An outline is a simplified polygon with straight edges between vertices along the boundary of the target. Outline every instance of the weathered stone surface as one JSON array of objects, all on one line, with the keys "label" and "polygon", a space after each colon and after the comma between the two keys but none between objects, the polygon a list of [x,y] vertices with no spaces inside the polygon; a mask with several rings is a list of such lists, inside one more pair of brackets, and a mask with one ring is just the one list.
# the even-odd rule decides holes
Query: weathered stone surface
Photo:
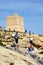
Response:
[{"label": "weathered stone surface", "polygon": [[11,62],[15,64],[13,65],[39,65],[34,61],[33,60],[30,56],[25,56],[21,54],[17,53],[19,52],[12,51],[8,49],[4,48],[0,46],[0,65],[9,65]]}]

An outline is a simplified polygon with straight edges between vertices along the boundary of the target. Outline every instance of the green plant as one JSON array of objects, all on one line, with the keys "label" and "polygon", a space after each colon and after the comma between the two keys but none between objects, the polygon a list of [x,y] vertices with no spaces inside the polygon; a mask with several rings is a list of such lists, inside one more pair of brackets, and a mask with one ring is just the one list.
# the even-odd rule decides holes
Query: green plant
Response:
[{"label": "green plant", "polygon": [[6,46],[6,44],[3,44],[3,46]]},{"label": "green plant", "polygon": [[43,51],[42,51],[38,54],[43,54]]},{"label": "green plant", "polygon": [[7,43],[8,45],[10,44],[8,43]]},{"label": "green plant", "polygon": [[0,40],[0,46],[6,46],[6,44],[4,44],[3,45],[2,40]]},{"label": "green plant", "polygon": [[11,39],[11,37],[7,37],[7,39]]},{"label": "green plant", "polygon": [[43,58],[42,59],[43,61]]},{"label": "green plant", "polygon": [[0,40],[0,45],[3,46],[2,40]]},{"label": "green plant", "polygon": [[22,39],[24,38],[20,38],[18,39]]},{"label": "green plant", "polygon": [[11,62],[10,65],[14,65],[15,64]]}]

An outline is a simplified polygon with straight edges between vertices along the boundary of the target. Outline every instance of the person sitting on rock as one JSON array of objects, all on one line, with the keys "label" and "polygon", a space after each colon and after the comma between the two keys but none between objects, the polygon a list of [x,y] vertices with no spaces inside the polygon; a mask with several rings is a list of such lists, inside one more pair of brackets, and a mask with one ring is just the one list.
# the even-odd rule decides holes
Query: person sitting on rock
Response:
[{"label": "person sitting on rock", "polygon": [[36,54],[34,50],[34,46],[31,44],[29,44],[26,49],[26,54],[30,54],[33,58],[39,58]]},{"label": "person sitting on rock", "polygon": [[33,46],[29,44],[26,49],[26,51],[28,54],[31,50],[31,53],[34,49],[34,47]]}]

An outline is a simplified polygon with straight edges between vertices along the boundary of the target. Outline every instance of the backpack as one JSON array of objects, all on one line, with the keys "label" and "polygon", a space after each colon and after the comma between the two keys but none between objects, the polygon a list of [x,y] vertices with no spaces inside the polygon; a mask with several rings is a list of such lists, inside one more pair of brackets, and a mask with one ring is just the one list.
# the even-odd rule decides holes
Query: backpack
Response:
[{"label": "backpack", "polygon": [[15,34],[14,38],[17,39],[18,38],[18,34]]},{"label": "backpack", "polygon": [[33,51],[35,49],[33,48],[29,48],[29,51]]}]

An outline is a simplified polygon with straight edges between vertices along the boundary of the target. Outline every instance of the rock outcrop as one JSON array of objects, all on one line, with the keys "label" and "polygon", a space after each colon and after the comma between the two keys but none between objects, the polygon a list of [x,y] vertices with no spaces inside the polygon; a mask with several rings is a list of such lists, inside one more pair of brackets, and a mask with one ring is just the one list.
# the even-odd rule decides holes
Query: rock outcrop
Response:
[{"label": "rock outcrop", "polygon": [[[38,65],[38,63],[32,59],[29,55],[27,56],[25,56],[17,52],[4,48],[0,46],[0,65],[10,65],[10,63],[14,63],[14,65]],[[40,65],[40,64],[39,63],[39,65]]]}]

